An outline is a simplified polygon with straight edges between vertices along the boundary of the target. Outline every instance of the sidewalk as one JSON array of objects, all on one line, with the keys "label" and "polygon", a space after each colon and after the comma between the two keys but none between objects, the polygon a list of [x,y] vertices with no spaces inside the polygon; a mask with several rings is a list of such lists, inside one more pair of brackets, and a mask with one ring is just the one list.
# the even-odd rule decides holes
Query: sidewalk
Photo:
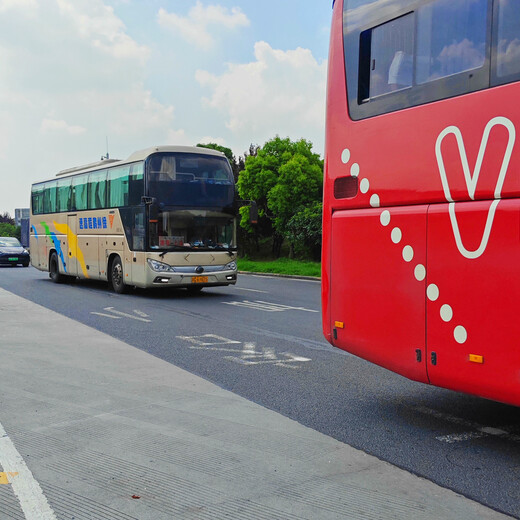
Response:
[{"label": "sidewalk", "polygon": [[0,442],[0,519],[99,520],[245,519],[250,520],[401,519],[503,519],[507,517],[279,415],[111,337],[0,289],[0,424],[23,459],[54,513],[46,516],[28,512],[27,502],[20,502],[28,472],[9,466]]}]

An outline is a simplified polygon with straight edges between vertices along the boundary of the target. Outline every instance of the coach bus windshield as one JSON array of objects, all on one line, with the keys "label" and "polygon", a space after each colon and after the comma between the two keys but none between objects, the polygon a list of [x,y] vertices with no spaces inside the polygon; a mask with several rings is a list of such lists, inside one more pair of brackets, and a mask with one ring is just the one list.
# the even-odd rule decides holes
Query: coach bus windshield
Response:
[{"label": "coach bus windshield", "polygon": [[165,152],[153,154],[147,161],[147,194],[154,199],[157,214],[150,218],[149,230],[150,249],[171,250],[225,250],[236,249],[234,207],[235,187],[233,175],[227,158],[203,154]]},{"label": "coach bus windshield", "polygon": [[147,167],[147,190],[149,196],[155,198],[160,207],[211,208],[231,208],[234,200],[235,188],[233,176],[230,166],[226,158],[210,155],[187,153],[157,153],[149,157]]},{"label": "coach bus windshield", "polygon": [[157,222],[150,222],[150,245],[152,249],[171,250],[225,250],[236,249],[235,234],[235,220],[233,216],[222,212],[194,209],[186,210],[181,209],[177,210],[164,210],[159,212]]}]

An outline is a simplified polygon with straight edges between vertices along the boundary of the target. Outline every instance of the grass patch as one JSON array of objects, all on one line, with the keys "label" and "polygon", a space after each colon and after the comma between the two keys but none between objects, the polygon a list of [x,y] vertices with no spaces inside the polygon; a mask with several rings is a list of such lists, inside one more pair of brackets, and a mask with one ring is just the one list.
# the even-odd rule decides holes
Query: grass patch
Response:
[{"label": "grass patch", "polygon": [[282,258],[275,260],[266,261],[260,260],[251,260],[248,258],[240,258],[237,260],[238,270],[241,271],[282,274],[291,275],[321,277],[321,263],[317,262],[293,260],[286,258]]}]

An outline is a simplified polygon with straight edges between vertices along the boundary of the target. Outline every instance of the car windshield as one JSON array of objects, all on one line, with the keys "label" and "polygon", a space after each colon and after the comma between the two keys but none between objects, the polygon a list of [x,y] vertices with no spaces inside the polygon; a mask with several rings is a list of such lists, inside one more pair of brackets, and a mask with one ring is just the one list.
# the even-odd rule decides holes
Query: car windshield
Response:
[{"label": "car windshield", "polygon": [[11,237],[0,237],[0,247],[21,247],[21,243],[15,238]]}]

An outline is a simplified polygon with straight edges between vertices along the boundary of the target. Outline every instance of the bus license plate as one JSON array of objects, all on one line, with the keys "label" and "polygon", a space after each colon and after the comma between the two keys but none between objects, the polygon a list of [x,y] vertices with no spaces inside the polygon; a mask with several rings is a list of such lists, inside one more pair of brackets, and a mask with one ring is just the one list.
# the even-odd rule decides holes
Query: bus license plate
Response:
[{"label": "bus license plate", "polygon": [[192,277],[192,283],[207,283],[208,281],[208,276],[196,276]]},{"label": "bus license plate", "polygon": [[8,261],[18,261],[18,257],[10,257],[9,256]]}]

